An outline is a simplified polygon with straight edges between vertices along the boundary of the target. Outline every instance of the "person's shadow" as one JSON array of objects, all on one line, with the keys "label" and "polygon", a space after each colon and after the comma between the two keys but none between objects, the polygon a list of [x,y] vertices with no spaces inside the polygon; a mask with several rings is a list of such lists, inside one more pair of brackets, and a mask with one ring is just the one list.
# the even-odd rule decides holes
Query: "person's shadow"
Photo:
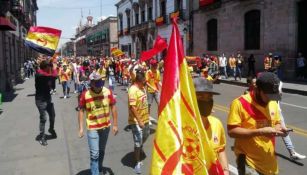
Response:
[{"label": "person's shadow", "polygon": [[[114,173],[111,168],[107,167],[103,167],[103,173],[107,175],[114,175]],[[77,175],[91,175],[91,173],[90,169],[85,169],[87,170],[83,170],[76,174]]]},{"label": "person's shadow", "polygon": [[[134,157],[134,152],[130,152],[126,154],[121,160],[122,164],[125,166],[132,168],[134,168],[136,164],[135,155]],[[141,154],[141,158],[140,156],[141,161],[145,160],[146,156],[147,157],[145,153],[145,152],[142,151]]]}]

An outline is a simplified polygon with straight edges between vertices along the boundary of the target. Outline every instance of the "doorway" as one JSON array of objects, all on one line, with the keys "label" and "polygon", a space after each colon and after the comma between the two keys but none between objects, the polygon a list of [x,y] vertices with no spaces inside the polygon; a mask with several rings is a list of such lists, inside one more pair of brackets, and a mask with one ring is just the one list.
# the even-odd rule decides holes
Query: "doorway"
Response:
[{"label": "doorway", "polygon": [[302,0],[304,1],[298,2],[298,52],[301,52],[306,58],[307,54],[307,20],[306,22],[307,16],[307,2],[306,0]]}]

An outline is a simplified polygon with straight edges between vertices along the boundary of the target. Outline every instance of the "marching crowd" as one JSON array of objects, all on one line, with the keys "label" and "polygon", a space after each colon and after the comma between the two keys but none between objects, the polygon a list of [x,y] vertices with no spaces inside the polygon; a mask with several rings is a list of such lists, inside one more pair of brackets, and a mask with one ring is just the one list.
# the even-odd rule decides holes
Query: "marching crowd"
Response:
[{"label": "marching crowd", "polygon": [[[37,67],[35,78],[36,95],[35,100],[40,116],[39,135],[36,139],[44,146],[48,145],[45,132],[46,115],[48,112],[50,123],[48,131],[55,139],[57,135],[54,128],[55,109],[51,99],[56,90],[57,78],[62,86],[63,92],[63,99],[69,98],[71,93],[78,93],[78,105],[74,108],[78,111],[79,137],[83,137],[85,132],[83,120],[85,115],[86,131],[90,153],[90,167],[92,175],[103,174],[103,161],[107,142],[110,130],[115,136],[118,132],[118,128],[115,86],[119,84],[126,86],[127,91],[129,112],[127,120],[134,140],[134,153],[136,164],[134,170],[136,174],[141,174],[143,145],[149,135],[151,105],[155,103],[159,104],[159,93],[161,89],[161,75],[163,71],[163,61],[158,62],[155,58],[145,62],[139,62],[133,59],[108,57],[104,58],[84,57],[80,58],[66,57],[61,59],[40,57],[33,63]],[[229,136],[235,139],[233,149],[237,158],[238,171],[240,175],[247,174],[257,175],[264,174],[278,174],[278,166],[275,156],[274,137],[282,137],[284,141],[292,159],[303,159],[307,157],[296,152],[288,133],[292,131],[286,128],[278,101],[281,101],[281,88],[282,84],[276,73],[271,73],[272,63],[270,59],[264,63],[266,71],[249,80],[250,86],[245,94],[235,99],[231,105],[226,128]],[[220,74],[226,78],[230,76],[241,79],[244,60],[240,53],[227,59],[223,53],[220,57],[213,57],[205,56],[199,67],[200,76],[193,78],[197,100],[203,124],[225,174],[229,174],[228,161],[225,149],[226,145],[226,135],[222,124],[218,117],[213,116],[214,95],[218,94],[212,87]],[[249,73],[255,75],[255,59],[252,54],[248,59]],[[274,59],[274,66],[280,63]],[[273,57],[270,53],[267,57]]]}]

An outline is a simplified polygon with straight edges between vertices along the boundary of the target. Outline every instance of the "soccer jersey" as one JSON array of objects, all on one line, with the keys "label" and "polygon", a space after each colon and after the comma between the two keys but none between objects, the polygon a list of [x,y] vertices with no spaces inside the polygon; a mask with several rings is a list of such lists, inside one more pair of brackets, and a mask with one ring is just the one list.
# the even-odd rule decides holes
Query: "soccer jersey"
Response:
[{"label": "soccer jersey", "polygon": [[[159,83],[161,78],[160,77],[160,73],[157,69],[155,73],[151,70],[148,70],[146,73],[146,81],[153,87],[157,90],[159,90]],[[149,93],[154,93],[155,91],[155,90],[149,87],[147,88],[149,89],[147,89]]]},{"label": "soccer jersey", "polygon": [[89,130],[93,130],[102,129],[110,126],[111,125],[110,118],[110,106],[115,105],[116,101],[113,96],[112,91],[105,87],[103,87],[100,93],[96,93],[93,91],[91,89],[83,92],[80,98],[79,107],[85,109],[86,111],[86,119],[87,129]]},{"label": "soccer jersey", "polygon": [[128,123],[131,124],[138,124],[138,123],[134,114],[130,108],[132,108],[129,106],[134,106],[136,109],[136,111],[141,119],[145,124],[149,122],[149,117],[148,104],[146,91],[138,88],[136,85],[133,85],[129,88],[128,93],[128,103],[129,114]]},{"label": "soccer jersey", "polygon": [[97,71],[98,74],[102,76],[102,80],[105,80],[106,78],[106,69],[104,68],[99,68]]},{"label": "soccer jersey", "polygon": [[226,142],[225,134],[223,126],[221,122],[218,118],[215,117],[210,115],[210,116],[207,117],[209,122],[209,126],[206,129],[208,137],[211,142],[212,147],[217,154],[225,150]]},{"label": "soccer jersey", "polygon": [[61,82],[67,81],[71,79],[72,72],[71,71],[68,67],[65,72],[63,69],[59,72],[60,83]]},{"label": "soccer jersey", "polygon": [[[250,93],[239,97],[232,102],[228,118],[228,126],[231,127],[236,126],[248,129],[256,129],[266,127],[275,127],[276,124],[280,123],[280,118],[276,101],[272,101],[265,107],[260,105],[253,99],[253,95]],[[246,163],[253,168],[260,172],[264,174],[278,174],[278,168],[277,161],[275,155],[275,137],[259,136],[255,136],[248,138],[235,138],[235,143],[234,150],[236,155],[242,154],[246,155]]]}]

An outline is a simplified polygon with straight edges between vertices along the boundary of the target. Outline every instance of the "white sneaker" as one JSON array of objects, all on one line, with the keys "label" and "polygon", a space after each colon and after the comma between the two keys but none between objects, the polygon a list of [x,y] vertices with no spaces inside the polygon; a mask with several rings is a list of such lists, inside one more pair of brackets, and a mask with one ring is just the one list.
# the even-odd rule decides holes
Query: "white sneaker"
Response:
[{"label": "white sneaker", "polygon": [[75,94],[79,92],[75,91],[74,91]]},{"label": "white sneaker", "polygon": [[66,97],[68,96],[64,96],[64,99],[68,98]]},{"label": "white sneaker", "polygon": [[290,156],[291,159],[294,160],[301,160],[306,158],[306,156],[298,153],[294,151]]},{"label": "white sneaker", "polygon": [[134,169],[135,173],[137,174],[141,174],[141,169],[142,163],[140,162],[138,162]]}]

